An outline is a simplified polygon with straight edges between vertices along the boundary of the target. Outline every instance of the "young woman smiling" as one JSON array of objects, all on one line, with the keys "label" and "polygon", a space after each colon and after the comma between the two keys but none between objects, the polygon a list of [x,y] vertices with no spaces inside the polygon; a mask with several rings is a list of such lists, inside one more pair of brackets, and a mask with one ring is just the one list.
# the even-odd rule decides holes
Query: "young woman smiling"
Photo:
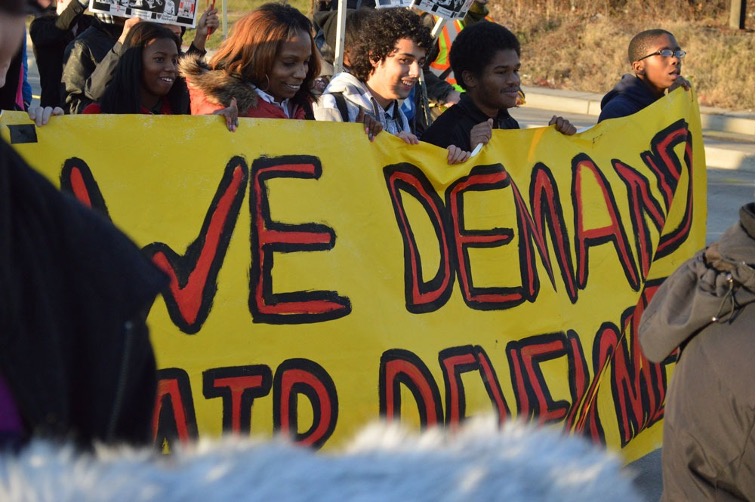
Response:
[{"label": "young woman smiling", "polygon": [[250,12],[235,23],[228,37],[207,65],[197,57],[187,57],[180,62],[180,72],[186,79],[191,95],[191,114],[205,114],[230,105],[232,98],[237,99],[240,117],[311,119],[314,96],[312,92],[313,81],[319,74],[320,69],[315,46],[311,33],[311,24],[307,17],[289,5],[274,3],[267,3]]},{"label": "young woman smiling", "polygon": [[140,22],[132,28],[125,42],[123,51],[115,71],[114,77],[106,89],[100,102],[88,105],[83,111],[84,114],[102,113],[123,114],[189,114],[189,99],[186,87],[178,74],[178,63],[180,47],[179,39],[170,29],[154,23]]}]

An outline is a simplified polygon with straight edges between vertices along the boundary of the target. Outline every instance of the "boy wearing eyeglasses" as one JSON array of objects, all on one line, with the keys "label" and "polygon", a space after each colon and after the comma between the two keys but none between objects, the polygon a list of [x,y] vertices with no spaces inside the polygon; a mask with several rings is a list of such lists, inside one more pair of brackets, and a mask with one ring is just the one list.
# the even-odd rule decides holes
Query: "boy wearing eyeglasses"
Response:
[{"label": "boy wearing eyeglasses", "polygon": [[686,54],[680,47],[672,33],[661,29],[654,29],[641,32],[634,36],[628,47],[628,56],[634,74],[625,74],[617,85],[602,99],[598,123],[606,119],[624,117],[635,113],[648,106],[667,93],[679,87],[690,90],[690,83],[681,74],[682,61]]}]

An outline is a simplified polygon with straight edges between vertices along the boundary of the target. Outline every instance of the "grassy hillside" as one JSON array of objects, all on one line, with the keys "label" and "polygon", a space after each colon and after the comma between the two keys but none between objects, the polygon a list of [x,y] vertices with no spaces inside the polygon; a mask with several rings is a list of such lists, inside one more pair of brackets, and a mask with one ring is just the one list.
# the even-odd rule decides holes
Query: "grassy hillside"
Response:
[{"label": "grassy hillside", "polygon": [[667,0],[663,2],[643,0],[573,0],[567,1],[491,0],[491,9],[494,19],[512,29],[519,37],[523,47],[523,84],[603,93],[610,89],[629,68],[626,53],[628,43],[634,34],[645,29],[662,28],[674,33],[682,48],[688,52],[683,65],[683,73],[695,86],[700,104],[731,109],[754,110],[754,9],[752,0],[748,4],[745,30],[729,30],[729,0],[694,1],[690,0]]},{"label": "grassy hillside", "polygon": [[[754,0],[748,0],[746,30],[728,29],[729,0],[564,0],[490,0],[489,5],[493,18],[515,32],[522,42],[523,84],[601,93],[609,90],[630,67],[626,59],[627,44],[634,34],[645,29],[660,27],[673,32],[681,45],[688,53],[683,65],[683,74],[694,84],[701,105],[733,109],[754,110]],[[258,0],[226,0],[230,23],[249,10],[264,2]],[[296,0],[288,2],[306,14],[310,11],[310,0]],[[210,47],[217,47],[223,37],[218,32],[209,41]]]}]

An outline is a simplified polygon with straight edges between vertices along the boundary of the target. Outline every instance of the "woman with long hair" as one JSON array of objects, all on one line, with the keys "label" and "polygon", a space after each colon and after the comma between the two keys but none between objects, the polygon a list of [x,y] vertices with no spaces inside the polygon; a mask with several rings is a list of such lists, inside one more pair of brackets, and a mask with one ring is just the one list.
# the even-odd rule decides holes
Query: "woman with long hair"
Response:
[{"label": "woman with long hair", "polygon": [[267,3],[250,12],[235,23],[228,37],[207,64],[195,57],[186,57],[180,61],[180,72],[186,79],[191,99],[191,114],[205,114],[221,108],[230,106],[232,98],[236,98],[240,117],[312,119],[313,83],[320,70],[316,46],[313,40],[311,23],[307,17],[291,6],[277,3]]},{"label": "woman with long hair", "polygon": [[178,37],[167,27],[154,23],[140,22],[131,29],[127,37],[112,80],[108,85],[100,101],[89,105],[82,112],[86,114],[99,113],[122,114],[189,114],[189,98],[185,83],[178,75],[178,63],[180,51],[180,42]]}]

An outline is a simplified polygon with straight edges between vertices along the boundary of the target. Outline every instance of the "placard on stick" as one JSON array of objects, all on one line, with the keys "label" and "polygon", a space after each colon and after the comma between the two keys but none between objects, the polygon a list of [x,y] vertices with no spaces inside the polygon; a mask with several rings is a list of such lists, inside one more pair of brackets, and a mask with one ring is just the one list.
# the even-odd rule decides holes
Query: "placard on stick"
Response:
[{"label": "placard on stick", "polygon": [[415,0],[412,5],[423,11],[451,20],[464,18],[471,6],[474,0]]},{"label": "placard on stick", "polygon": [[90,0],[88,9],[94,13],[102,13],[120,17],[137,17],[149,21],[166,24],[172,24],[191,28],[195,27],[197,10],[197,0]]}]

